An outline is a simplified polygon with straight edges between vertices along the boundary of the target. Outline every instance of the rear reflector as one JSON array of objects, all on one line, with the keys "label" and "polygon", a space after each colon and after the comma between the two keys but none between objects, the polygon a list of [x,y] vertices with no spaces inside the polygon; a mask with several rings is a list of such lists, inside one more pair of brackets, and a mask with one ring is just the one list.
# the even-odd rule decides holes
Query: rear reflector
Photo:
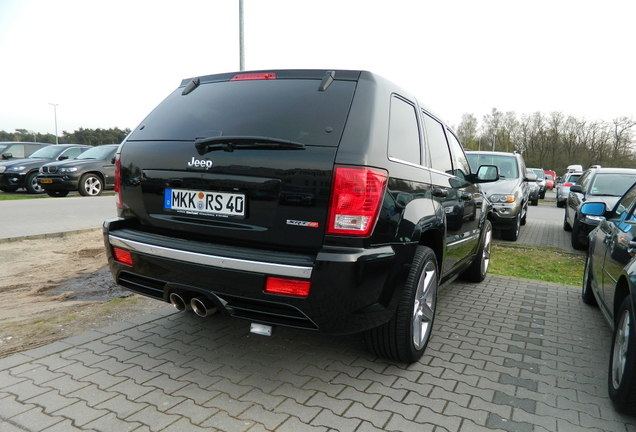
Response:
[{"label": "rear reflector", "polygon": [[235,81],[258,80],[271,80],[276,79],[276,73],[253,73],[239,74],[235,75],[230,81]]},{"label": "rear reflector", "polygon": [[306,297],[309,295],[310,287],[310,282],[306,280],[284,279],[285,278],[267,277],[265,291],[266,293],[300,297]]},{"label": "rear reflector", "polygon": [[337,166],[334,171],[334,177],[332,187],[328,219],[327,234],[358,236],[370,236],[377,221],[387,182],[387,172],[364,167],[353,167]]},{"label": "rear reflector", "polygon": [[116,261],[126,265],[132,266],[133,262],[132,261],[132,256],[130,252],[126,250],[114,247],[112,249],[114,258]]}]

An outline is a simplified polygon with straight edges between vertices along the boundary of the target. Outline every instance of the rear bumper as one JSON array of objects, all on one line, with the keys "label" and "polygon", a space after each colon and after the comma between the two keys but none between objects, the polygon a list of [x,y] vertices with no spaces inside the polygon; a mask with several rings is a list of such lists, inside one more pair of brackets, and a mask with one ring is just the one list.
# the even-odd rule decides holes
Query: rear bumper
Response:
[{"label": "rear bumper", "polygon": [[[231,315],[255,322],[301,328],[335,334],[355,333],[379,326],[390,319],[397,304],[397,296],[406,278],[416,245],[385,246],[365,249],[358,248],[326,247],[314,255],[251,249],[169,237],[140,231],[131,227],[126,219],[114,219],[104,222],[104,239],[111,271],[117,283],[137,293],[168,302],[169,294],[174,291],[186,298],[204,296]],[[308,280],[312,283],[309,296],[302,298],[264,293],[267,276]],[[133,265],[129,266],[113,260],[112,246],[131,251]]]}]

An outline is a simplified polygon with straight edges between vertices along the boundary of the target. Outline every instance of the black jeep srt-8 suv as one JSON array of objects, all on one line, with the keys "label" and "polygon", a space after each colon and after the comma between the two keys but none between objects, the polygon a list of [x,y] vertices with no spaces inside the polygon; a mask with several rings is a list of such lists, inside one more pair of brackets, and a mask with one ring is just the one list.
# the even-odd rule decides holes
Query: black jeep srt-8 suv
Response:
[{"label": "black jeep srt-8 suv", "polygon": [[363,332],[368,348],[378,355],[404,362],[419,360],[430,337],[437,301],[438,287],[463,274],[469,281],[482,281],[488,269],[492,231],[488,218],[489,201],[481,198],[476,182],[497,181],[497,169],[490,165],[473,174],[456,135],[408,93],[369,71],[279,70],[221,74],[184,80],[120,145],[116,162],[118,218],[104,223],[104,235],[111,271],[118,284],[138,293],[172,303],[179,310],[193,309],[201,317],[219,310],[252,322],[251,331],[267,335],[278,325],[339,334]]}]

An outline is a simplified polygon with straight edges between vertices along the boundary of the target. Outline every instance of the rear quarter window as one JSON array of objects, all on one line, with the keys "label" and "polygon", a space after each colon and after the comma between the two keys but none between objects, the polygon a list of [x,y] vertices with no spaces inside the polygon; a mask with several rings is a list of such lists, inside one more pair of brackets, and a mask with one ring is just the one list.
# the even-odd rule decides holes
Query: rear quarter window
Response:
[{"label": "rear quarter window", "polygon": [[415,107],[397,96],[393,96],[391,100],[391,104],[389,126],[389,137],[388,141],[389,157],[399,160],[419,165],[421,162],[421,154],[420,135],[417,120]]},{"label": "rear quarter window", "polygon": [[191,141],[200,138],[216,136],[257,136],[296,141],[308,145],[337,146],[345,124],[355,89],[356,82],[335,80],[325,91],[319,91],[320,80],[296,79],[268,80],[204,83],[186,95],[182,95],[183,88],[178,88],[155,109],[129,137],[129,141],[140,140],[166,140]]}]

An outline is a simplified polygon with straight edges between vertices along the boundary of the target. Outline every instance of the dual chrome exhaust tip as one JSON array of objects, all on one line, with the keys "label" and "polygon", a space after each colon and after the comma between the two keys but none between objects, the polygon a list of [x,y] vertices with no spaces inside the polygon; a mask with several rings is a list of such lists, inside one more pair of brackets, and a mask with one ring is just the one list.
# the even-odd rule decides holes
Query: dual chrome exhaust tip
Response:
[{"label": "dual chrome exhaust tip", "polygon": [[[169,296],[170,303],[179,311],[185,311],[189,309],[193,310],[195,314],[201,317],[206,317],[215,314],[218,310],[215,304],[208,298],[203,296],[191,297],[186,297],[176,292],[172,292]],[[267,324],[251,323],[250,328],[251,333],[267,336],[272,336],[273,327]]]},{"label": "dual chrome exhaust tip", "polygon": [[206,317],[212,315],[217,312],[217,308],[212,301],[205,297],[199,297],[185,298],[178,293],[172,292],[169,296],[169,300],[173,307],[174,307],[179,311],[184,311],[191,308],[197,316]]}]

